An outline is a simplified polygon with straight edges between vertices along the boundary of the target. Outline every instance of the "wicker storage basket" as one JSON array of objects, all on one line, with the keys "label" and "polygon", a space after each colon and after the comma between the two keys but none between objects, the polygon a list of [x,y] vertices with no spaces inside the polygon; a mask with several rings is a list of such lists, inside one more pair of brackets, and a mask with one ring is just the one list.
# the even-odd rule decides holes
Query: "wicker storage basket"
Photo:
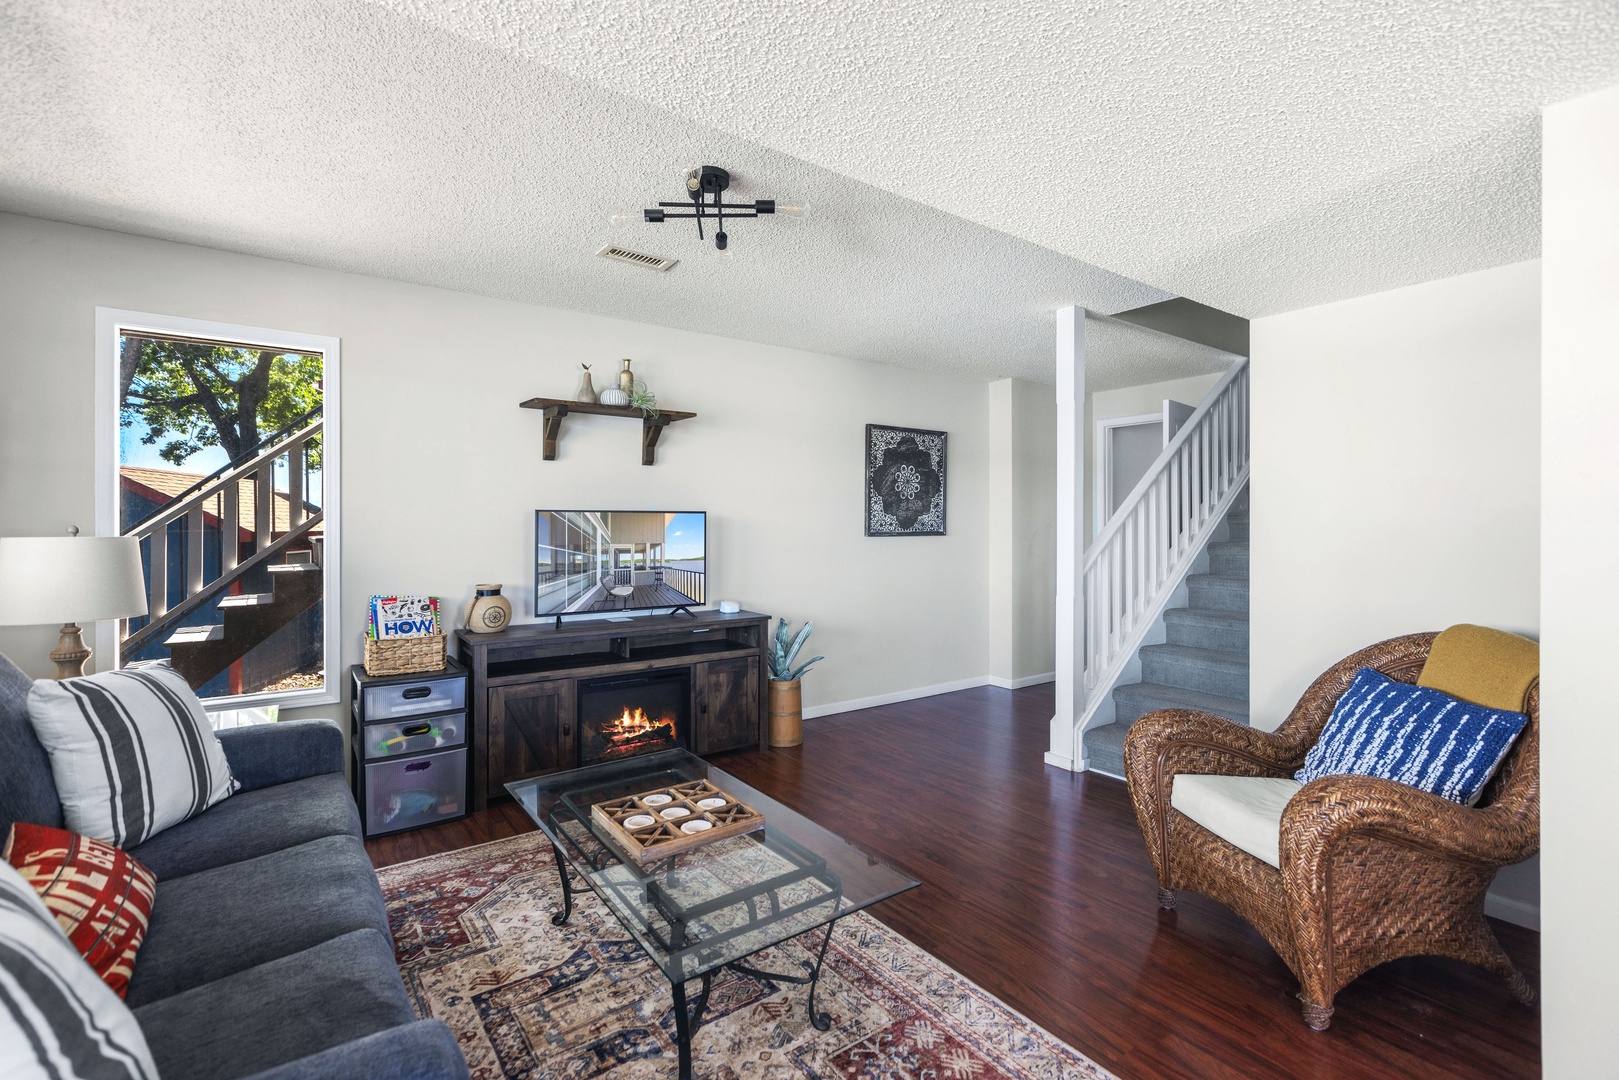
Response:
[{"label": "wicker storage basket", "polygon": [[418,637],[378,640],[367,638],[364,642],[364,670],[368,676],[383,676],[441,670],[446,666],[446,634],[440,633]]}]

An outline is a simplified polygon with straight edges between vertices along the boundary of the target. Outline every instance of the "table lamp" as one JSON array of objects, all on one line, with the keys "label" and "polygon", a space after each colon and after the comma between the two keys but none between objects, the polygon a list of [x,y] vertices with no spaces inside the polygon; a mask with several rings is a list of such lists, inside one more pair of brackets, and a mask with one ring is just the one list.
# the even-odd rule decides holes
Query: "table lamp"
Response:
[{"label": "table lamp", "polygon": [[57,666],[56,679],[82,676],[91,651],[85,644],[79,623],[144,615],[148,611],[138,539],[131,537],[78,537],[74,528],[63,537],[0,537],[0,625],[44,625],[64,620],[57,646],[50,656]]}]

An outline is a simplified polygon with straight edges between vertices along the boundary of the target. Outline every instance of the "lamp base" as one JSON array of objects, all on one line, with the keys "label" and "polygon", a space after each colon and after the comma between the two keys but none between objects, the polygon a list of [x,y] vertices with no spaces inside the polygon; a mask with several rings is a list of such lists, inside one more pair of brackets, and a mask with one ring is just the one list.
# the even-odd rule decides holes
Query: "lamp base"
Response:
[{"label": "lamp base", "polygon": [[54,677],[58,680],[83,676],[85,663],[91,655],[91,651],[84,642],[81,629],[77,623],[67,623],[60,628],[57,646],[50,654],[50,659],[57,665],[57,671]]}]

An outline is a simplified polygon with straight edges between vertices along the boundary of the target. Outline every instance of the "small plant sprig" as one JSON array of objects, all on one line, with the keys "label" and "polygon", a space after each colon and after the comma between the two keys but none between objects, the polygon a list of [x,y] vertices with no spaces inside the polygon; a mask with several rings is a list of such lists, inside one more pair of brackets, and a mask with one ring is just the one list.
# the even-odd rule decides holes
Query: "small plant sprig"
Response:
[{"label": "small plant sprig", "polygon": [[644,381],[635,380],[630,394],[630,407],[641,409],[646,416],[655,417],[659,415],[657,407],[657,398],[647,387]]},{"label": "small plant sprig", "polygon": [[797,656],[813,630],[813,621],[808,621],[789,642],[789,624],[785,618],[780,618],[778,624],[773,650],[769,660],[770,678],[775,681],[797,681],[815,663],[826,658],[817,656],[797,667],[793,666]]}]

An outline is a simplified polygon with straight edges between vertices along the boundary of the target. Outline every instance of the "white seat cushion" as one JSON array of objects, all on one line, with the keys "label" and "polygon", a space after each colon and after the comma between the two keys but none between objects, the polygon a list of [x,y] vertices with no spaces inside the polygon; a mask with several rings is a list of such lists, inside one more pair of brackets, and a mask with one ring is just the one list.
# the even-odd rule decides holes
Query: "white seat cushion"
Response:
[{"label": "white seat cushion", "polygon": [[1282,814],[1287,803],[1302,785],[1292,778],[1251,777],[1183,774],[1173,778],[1171,802],[1172,807],[1229,843],[1279,869],[1279,833]]}]

